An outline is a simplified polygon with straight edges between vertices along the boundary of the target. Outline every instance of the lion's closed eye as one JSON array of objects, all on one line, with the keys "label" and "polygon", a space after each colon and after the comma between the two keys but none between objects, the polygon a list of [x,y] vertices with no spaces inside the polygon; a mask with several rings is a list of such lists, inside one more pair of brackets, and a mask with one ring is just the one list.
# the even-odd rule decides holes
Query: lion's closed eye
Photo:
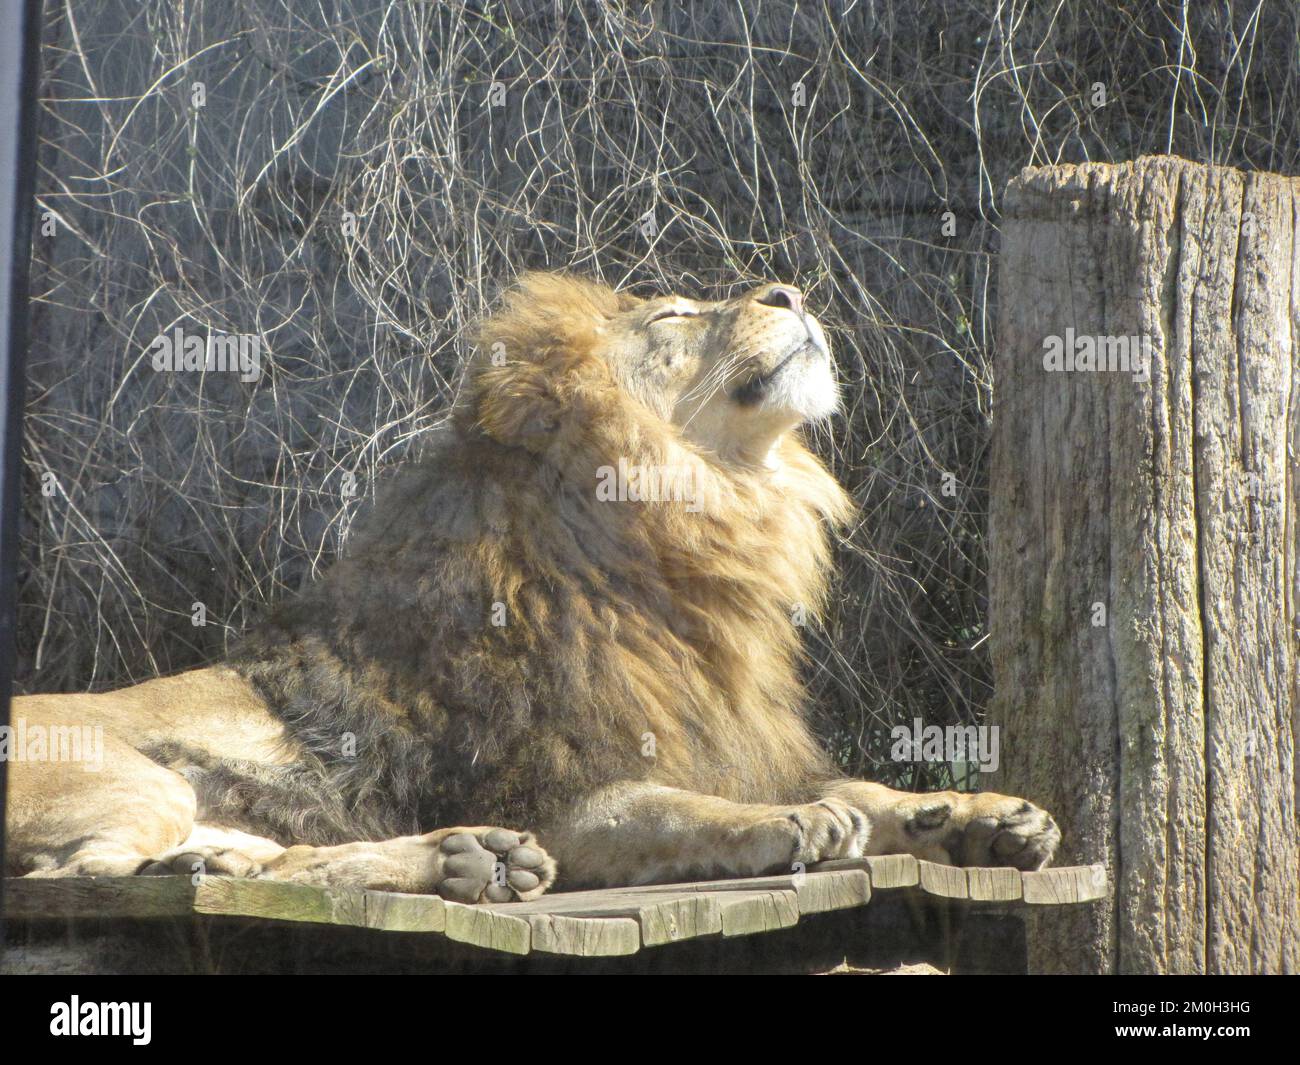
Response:
[{"label": "lion's closed eye", "polygon": [[648,320],[648,324],[675,319],[683,319],[698,317],[698,312],[692,309],[680,308],[672,308],[659,311]]}]

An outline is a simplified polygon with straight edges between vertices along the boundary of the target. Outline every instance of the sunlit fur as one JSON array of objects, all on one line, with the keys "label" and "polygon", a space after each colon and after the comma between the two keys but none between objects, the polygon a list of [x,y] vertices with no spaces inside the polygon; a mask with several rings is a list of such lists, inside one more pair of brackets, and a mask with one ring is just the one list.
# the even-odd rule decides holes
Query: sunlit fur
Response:
[{"label": "sunlit fur", "polygon": [[[104,727],[104,764],[93,774],[59,763],[16,761],[9,777],[6,860],[11,871],[36,876],[130,875],[145,869],[191,874],[196,856],[213,872],[327,886],[430,893],[466,902],[538,897],[554,882],[608,886],[786,871],[828,859],[905,852],[927,860],[1037,868],[1050,859],[1061,836],[1049,814],[1016,797],[948,792],[914,795],[839,777],[802,720],[800,623],[816,618],[827,585],[830,529],[850,517],[850,500],[798,438],[799,426],[835,406],[835,381],[825,341],[794,288],[767,285],[715,303],[666,296],[641,301],[583,280],[536,274],[523,279],[484,326],[449,419],[428,439],[424,456],[392,479],[326,576],[282,603],[225,662],[103,694],[36,695],[17,700],[14,717],[44,725],[73,722]],[[670,471],[677,490],[644,500],[645,470]],[[607,473],[622,468],[628,481],[611,495]]]},{"label": "sunlit fur", "polygon": [[[589,282],[549,274],[526,277],[484,326],[451,420],[422,461],[396,476],[336,567],[250,637],[237,661],[304,748],[318,759],[328,785],[312,792],[341,798],[284,813],[309,835],[325,839],[465,821],[539,826],[573,799],[606,782],[647,779],[735,799],[780,802],[807,795],[815,781],[834,775],[803,721],[798,617],[814,618],[823,601],[830,559],[828,528],[850,515],[849,498],[793,431],[781,435],[762,464],[728,462],[694,442],[629,384],[609,347],[610,325],[639,302]],[[596,495],[599,468],[628,464],[692,470],[698,504],[601,501]],[[356,734],[362,759],[337,758],[341,732]],[[748,314],[742,301],[724,313]],[[702,350],[705,361],[727,353]]]}]

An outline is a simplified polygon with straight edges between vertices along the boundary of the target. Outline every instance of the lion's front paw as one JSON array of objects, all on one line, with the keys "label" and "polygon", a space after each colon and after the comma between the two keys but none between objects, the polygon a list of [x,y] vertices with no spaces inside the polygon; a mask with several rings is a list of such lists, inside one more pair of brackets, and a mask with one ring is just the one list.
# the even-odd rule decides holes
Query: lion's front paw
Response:
[{"label": "lion's front paw", "polygon": [[542,895],[555,882],[556,864],[529,833],[520,833],[498,828],[455,830],[440,842],[443,878],[434,888],[439,895],[449,900],[464,903],[526,901]]},{"label": "lion's front paw", "polygon": [[830,798],[791,809],[785,816],[794,833],[792,862],[806,865],[825,860],[860,857],[865,851],[869,829],[866,817],[859,811],[845,802]]},{"label": "lion's front paw", "polygon": [[1051,860],[1061,840],[1060,830],[1049,814],[1026,800],[992,793],[976,793],[953,811],[953,827],[961,830],[960,844],[951,848],[954,859],[971,866],[1008,866],[1027,871],[1037,870]]},{"label": "lion's front paw", "polygon": [[164,875],[257,877],[262,871],[261,864],[237,848],[225,846],[203,845],[176,848],[157,857],[139,869],[137,875],[158,876]]}]

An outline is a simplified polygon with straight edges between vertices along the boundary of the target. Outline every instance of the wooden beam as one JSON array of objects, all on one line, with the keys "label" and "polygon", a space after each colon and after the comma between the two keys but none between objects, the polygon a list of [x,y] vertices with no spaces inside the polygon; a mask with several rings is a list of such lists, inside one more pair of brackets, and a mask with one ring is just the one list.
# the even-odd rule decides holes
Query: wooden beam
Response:
[{"label": "wooden beam", "polygon": [[1104,865],[1096,864],[1091,866],[1051,869],[1022,873],[1024,903],[1038,905],[1058,905],[1091,901],[1108,897],[1108,886],[1106,873]]},{"label": "wooden beam", "polygon": [[916,858],[910,855],[896,855],[874,856],[855,859],[840,859],[818,863],[810,868],[810,872],[828,870],[864,870],[869,873],[872,889],[883,889],[909,887],[919,885],[919,866]]},{"label": "wooden beam", "polygon": [[870,901],[872,890],[871,876],[864,870],[827,870],[807,873],[802,878],[798,878],[794,888],[801,914],[822,913],[864,905]]},{"label": "wooden beam", "polygon": [[[797,895],[800,914],[827,912],[866,904],[871,898],[871,879],[865,868],[827,869],[819,866],[816,870],[800,874],[787,874],[763,877],[654,885],[626,888],[604,889],[589,893],[591,897],[605,898],[619,895],[674,894],[686,891],[703,892],[728,892],[761,890],[792,891]],[[569,897],[554,895],[546,898]]]},{"label": "wooden beam", "polygon": [[978,901],[1017,901],[1023,898],[1023,874],[1018,870],[1011,868],[972,868],[965,869],[968,883],[969,898]]},{"label": "wooden beam", "polygon": [[444,932],[446,928],[446,910],[442,899],[436,896],[405,894],[390,892],[364,891],[365,927],[398,932]]},{"label": "wooden beam", "polygon": [[729,892],[719,897],[719,908],[722,925],[721,931],[723,936],[734,936],[758,933],[791,927],[798,923],[800,912],[797,894],[793,891],[761,891],[757,892]]},{"label": "wooden beam", "polygon": [[969,897],[966,869],[922,860],[918,862],[918,876],[920,888],[928,894],[951,899],[965,899]]},{"label": "wooden beam", "polygon": [[531,946],[531,928],[527,920],[500,912],[501,906],[479,905],[467,905],[444,901],[446,926],[445,933],[448,939],[486,949],[521,955],[529,954]]},{"label": "wooden beam", "polygon": [[188,877],[71,877],[67,878],[6,878],[5,883],[5,918],[12,919],[83,918],[94,917],[126,919],[186,916],[193,911],[195,889]]},{"label": "wooden beam", "polygon": [[1038,907],[1084,902],[1106,896],[1106,870],[1100,865],[1021,874],[1013,869],[962,869],[895,855],[824,863],[802,874],[558,893],[525,903],[468,906],[447,902],[437,896],[309,887],[272,881],[206,876],[195,883],[188,877],[76,878],[22,878],[6,881],[12,919],[109,918],[241,917],[288,923],[348,926],[402,934],[435,935],[483,949],[518,955],[536,952],[577,957],[611,957],[635,954],[639,949],[710,936],[734,937],[793,927],[803,915],[853,908],[868,903],[874,890],[909,889],[956,903],[966,900],[1028,903]]},{"label": "wooden beam", "polygon": [[695,892],[688,888],[674,892],[656,891],[594,891],[556,894],[526,903],[506,904],[492,908],[515,915],[550,913],[570,917],[630,918],[640,926],[643,946],[654,946],[722,932],[722,924],[719,899],[726,893]]},{"label": "wooden beam", "polygon": [[255,917],[285,921],[360,926],[366,925],[364,897],[360,890],[326,890],[308,886],[273,881],[217,876],[203,876],[194,890],[193,912],[211,915]]},{"label": "wooden beam", "polygon": [[638,922],[629,918],[570,917],[553,914],[534,914],[525,918],[532,931],[532,951],[580,957],[602,957],[632,955],[641,949],[641,934]]}]

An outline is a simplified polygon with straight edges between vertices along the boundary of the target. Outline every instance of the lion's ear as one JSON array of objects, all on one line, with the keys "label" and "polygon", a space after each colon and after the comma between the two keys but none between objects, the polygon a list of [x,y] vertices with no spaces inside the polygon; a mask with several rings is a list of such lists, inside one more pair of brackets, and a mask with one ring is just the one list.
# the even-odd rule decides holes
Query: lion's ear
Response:
[{"label": "lion's ear", "polygon": [[541,367],[527,363],[512,363],[504,366],[486,368],[478,374],[474,384],[476,416],[475,421],[485,433],[503,444],[522,447],[534,452],[544,450],[559,425],[562,411],[562,400],[555,393],[553,383]]}]

